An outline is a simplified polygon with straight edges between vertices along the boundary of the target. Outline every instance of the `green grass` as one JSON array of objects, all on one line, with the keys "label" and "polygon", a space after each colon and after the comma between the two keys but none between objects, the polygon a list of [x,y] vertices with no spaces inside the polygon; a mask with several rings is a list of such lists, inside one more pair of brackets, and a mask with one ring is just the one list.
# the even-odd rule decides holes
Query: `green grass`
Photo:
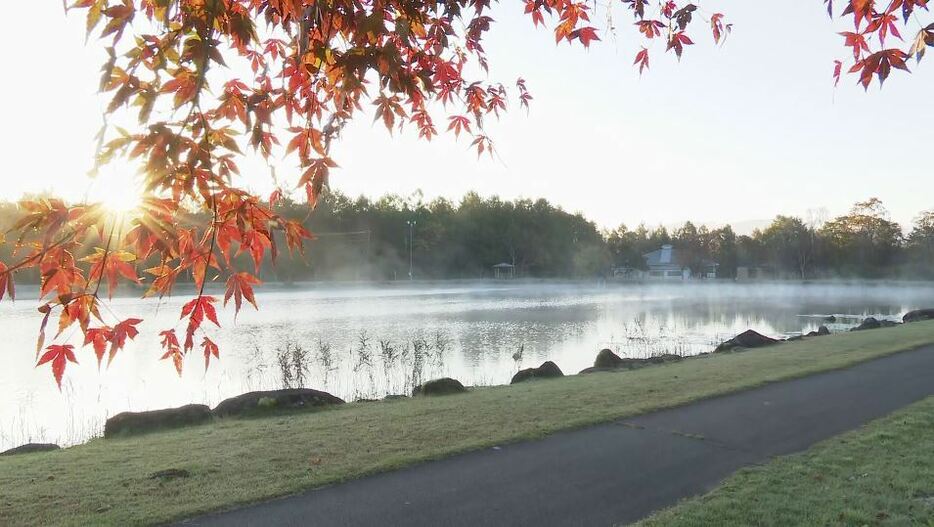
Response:
[{"label": "green grass", "polygon": [[728,479],[717,489],[705,496],[689,499],[638,524],[642,527],[764,525],[934,525],[934,396],[872,423],[861,429],[825,441],[800,454],[779,458],[763,466],[741,470]]},{"label": "green grass", "polygon": [[[536,438],[555,431],[603,422],[762,384],[828,370],[934,342],[934,321],[892,328],[822,337],[758,350],[712,355],[671,364],[618,373],[600,373],[517,385],[474,389],[469,394],[393,402],[348,404],[332,410],[255,419],[226,419],[202,426],[123,439],[99,440],[57,452],[0,458],[0,525],[118,525],[160,523],[293,493],[319,486],[457,453],[518,440]],[[149,474],[166,469],[188,470],[191,477],[162,481],[149,479]]]}]

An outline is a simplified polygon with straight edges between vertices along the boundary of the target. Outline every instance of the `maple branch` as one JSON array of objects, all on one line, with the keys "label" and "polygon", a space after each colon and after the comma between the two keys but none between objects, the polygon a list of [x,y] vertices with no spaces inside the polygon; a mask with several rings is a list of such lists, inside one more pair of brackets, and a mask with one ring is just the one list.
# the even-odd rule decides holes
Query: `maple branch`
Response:
[{"label": "maple branch", "polygon": [[18,270],[28,266],[37,259],[40,259],[51,250],[70,242],[74,239],[78,232],[72,231],[69,235],[65,236],[61,239],[50,245],[44,246],[42,250],[7,269],[0,271],[0,276],[4,276],[9,275]]},{"label": "maple branch", "polygon": [[101,263],[101,267],[94,292],[93,297],[99,299],[98,293],[103,280],[108,256],[110,251],[111,245],[116,228],[117,223],[115,220],[111,227],[111,231],[108,237]]}]

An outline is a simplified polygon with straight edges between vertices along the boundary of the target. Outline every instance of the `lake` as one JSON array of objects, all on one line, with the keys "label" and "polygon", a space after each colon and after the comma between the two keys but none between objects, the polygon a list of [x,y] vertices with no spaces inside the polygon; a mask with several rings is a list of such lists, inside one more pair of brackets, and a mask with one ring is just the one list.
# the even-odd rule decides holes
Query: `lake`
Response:
[{"label": "lake", "polygon": [[[142,332],[110,365],[99,369],[90,347],[78,350],[79,365],[69,364],[60,392],[47,366],[35,368],[35,341],[40,321],[34,298],[0,303],[0,328],[4,361],[0,381],[4,390],[0,411],[0,450],[30,441],[76,444],[101,433],[105,418],[123,411],[156,409],[196,402],[214,405],[222,399],[248,391],[281,388],[287,383],[321,389],[350,400],[410,392],[413,385],[432,378],[451,375],[468,385],[506,384],[518,368],[534,366],[553,359],[567,375],[589,366],[600,349],[609,348],[624,356],[643,357],[664,353],[691,355],[711,351],[716,344],[748,328],[775,337],[797,335],[825,324],[833,331],[845,331],[867,316],[896,319],[909,309],[934,306],[934,285],[914,283],[826,283],[804,284],[746,283],[609,284],[488,282],[442,282],[369,286],[266,287],[258,294],[259,312],[246,305],[236,321],[230,308],[221,314],[222,329],[208,328],[209,335],[221,346],[221,359],[213,361],[207,371],[199,348],[187,358],[183,375],[179,376],[169,361],[162,361],[157,332],[178,325],[179,308],[187,298],[168,298],[161,301],[117,298],[109,304],[117,317],[143,317]],[[828,314],[837,317],[835,324],[822,322]]]}]

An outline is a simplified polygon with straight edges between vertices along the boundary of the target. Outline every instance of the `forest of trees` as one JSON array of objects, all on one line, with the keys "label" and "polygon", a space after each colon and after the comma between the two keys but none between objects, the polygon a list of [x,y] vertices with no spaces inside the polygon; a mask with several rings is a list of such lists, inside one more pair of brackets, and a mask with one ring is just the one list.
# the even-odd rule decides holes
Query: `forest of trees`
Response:
[{"label": "forest of trees", "polygon": [[[282,251],[275,266],[265,265],[260,277],[267,281],[338,280],[385,280],[408,279],[410,234],[414,234],[411,254],[415,279],[491,278],[493,265],[504,262],[516,265],[519,276],[545,278],[590,278],[611,276],[613,267],[645,268],[642,255],[670,242],[691,261],[713,260],[719,264],[718,277],[734,279],[738,265],[768,270],[769,277],[792,279],[846,278],[934,278],[934,210],[921,213],[907,233],[889,217],[881,202],[875,198],[854,205],[847,214],[827,220],[777,216],[768,227],[746,235],[737,235],[729,225],[712,229],[689,222],[676,229],[620,226],[613,231],[603,231],[581,214],[571,214],[545,200],[506,200],[469,193],[456,203],[440,198],[425,203],[418,193],[410,197],[387,196],[374,200],[363,197],[352,199],[336,192],[327,193],[311,215],[304,203],[281,202],[277,211],[285,217],[300,219],[316,237],[303,256]],[[16,204],[0,204],[0,226],[7,230],[16,212]],[[38,278],[25,271],[17,278],[21,282],[34,282]],[[241,255],[242,266],[247,264],[248,255]]]}]

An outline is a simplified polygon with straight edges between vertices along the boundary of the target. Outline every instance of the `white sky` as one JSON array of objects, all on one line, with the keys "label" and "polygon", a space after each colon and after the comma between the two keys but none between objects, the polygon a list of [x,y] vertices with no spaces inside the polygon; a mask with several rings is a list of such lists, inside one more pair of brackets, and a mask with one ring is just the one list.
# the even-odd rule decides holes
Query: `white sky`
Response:
[{"label": "white sky", "polygon": [[[680,65],[657,42],[652,49],[652,69],[640,78],[631,63],[639,42],[628,13],[618,9],[615,22],[622,29],[616,42],[607,33],[587,51],[579,46],[555,46],[551,31],[534,28],[522,14],[522,3],[508,0],[492,8],[496,22],[485,44],[491,63],[491,77],[511,86],[517,76],[524,77],[535,99],[528,115],[516,105],[499,123],[489,125],[501,159],[478,158],[466,141],[444,136],[430,143],[416,140],[413,132],[392,137],[365,117],[349,126],[334,155],[341,167],[332,176],[332,187],[352,195],[408,194],[420,188],[428,199],[440,195],[455,199],[470,190],[508,197],[544,197],[571,211],[580,211],[602,226],[679,223],[688,219],[711,224],[766,219],[780,213],[804,215],[808,209],[826,207],[832,215],[845,212],[853,202],[878,195],[899,222],[909,223],[920,210],[934,208],[934,186],[927,150],[934,110],[927,97],[934,86],[934,56],[913,67],[913,75],[894,72],[881,92],[875,85],[865,94],[852,75],[832,89],[832,61],[847,54],[837,33],[845,28],[828,20],[819,0],[801,1],[797,11],[776,13],[768,2],[707,1],[704,8],[724,12],[735,27],[723,48],[715,48],[704,21],[697,20],[692,34],[698,44],[688,48]],[[8,2],[0,31],[2,125],[0,129],[0,199],[50,189],[73,199],[117,192],[123,187],[108,182],[127,173],[118,170],[94,185],[87,179],[103,102],[96,94],[101,47],[93,41],[85,47],[82,13],[63,14],[60,2]],[[248,181],[253,188],[266,192],[268,172],[256,169]],[[41,30],[23,20],[42,20]]]}]

